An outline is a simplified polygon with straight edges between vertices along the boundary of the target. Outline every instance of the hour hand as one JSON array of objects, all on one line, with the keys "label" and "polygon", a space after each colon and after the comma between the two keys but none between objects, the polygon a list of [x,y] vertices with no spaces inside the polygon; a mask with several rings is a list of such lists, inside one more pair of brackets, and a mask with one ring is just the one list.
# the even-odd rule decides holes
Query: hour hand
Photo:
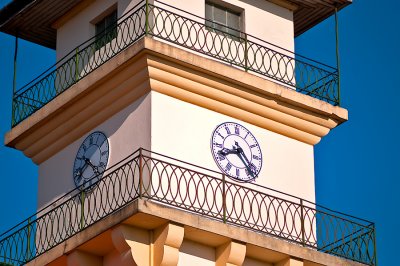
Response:
[{"label": "hour hand", "polygon": [[229,154],[238,154],[238,151],[235,149],[229,150],[231,149],[224,148],[222,149],[219,151],[218,150],[218,154],[220,154],[224,156],[228,155]]},{"label": "hour hand", "polygon": [[100,173],[99,172],[98,169],[98,167],[93,164],[90,159],[86,158],[85,159],[86,164],[90,166],[93,170],[95,173],[96,174]]}]

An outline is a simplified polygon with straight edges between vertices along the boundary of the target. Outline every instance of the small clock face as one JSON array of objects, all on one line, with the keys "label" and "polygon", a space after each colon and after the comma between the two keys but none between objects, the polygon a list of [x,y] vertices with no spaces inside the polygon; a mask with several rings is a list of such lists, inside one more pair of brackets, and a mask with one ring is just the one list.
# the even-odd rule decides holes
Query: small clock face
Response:
[{"label": "small clock face", "polygon": [[93,184],[97,182],[102,176],[107,166],[109,155],[109,145],[108,140],[104,133],[100,132],[93,132],[84,140],[79,149],[76,156],[73,168],[73,178],[76,186],[81,190],[89,190],[88,188]]},{"label": "small clock face", "polygon": [[254,180],[258,175],[261,170],[262,164],[262,155],[260,146],[253,134],[242,125],[232,122],[228,122],[218,125],[212,134],[211,145],[212,154],[216,163],[223,172],[229,176],[239,181],[245,181],[245,182]]}]

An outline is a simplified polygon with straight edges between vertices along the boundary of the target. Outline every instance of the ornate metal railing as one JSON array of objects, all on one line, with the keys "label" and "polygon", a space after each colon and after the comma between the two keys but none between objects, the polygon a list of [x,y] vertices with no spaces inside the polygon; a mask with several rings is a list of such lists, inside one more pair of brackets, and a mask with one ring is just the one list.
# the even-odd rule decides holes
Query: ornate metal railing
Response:
[{"label": "ornate metal railing", "polygon": [[0,236],[0,261],[14,265],[19,265],[30,261],[78,233],[140,198],[153,201],[221,221],[294,242],[307,247],[370,265],[376,265],[375,242],[375,227],[373,223],[334,211],[293,196],[253,184],[236,183],[227,178],[223,174],[143,149],[142,148],[107,170],[103,177],[96,182],[84,192],[75,189]]},{"label": "ornate metal railing", "polygon": [[12,110],[12,126],[16,125],[34,113],[53,99],[116,55],[143,37],[148,36],[176,45],[221,61],[250,72],[266,77],[300,92],[325,101],[335,105],[339,105],[338,75],[336,69],[301,56],[242,32],[232,35],[220,30],[211,28],[205,19],[156,1],[157,6],[144,2],[137,5],[124,15],[115,26],[117,30],[116,38],[110,41],[109,29],[90,39],[77,47],[42,74],[16,92],[13,97]]}]

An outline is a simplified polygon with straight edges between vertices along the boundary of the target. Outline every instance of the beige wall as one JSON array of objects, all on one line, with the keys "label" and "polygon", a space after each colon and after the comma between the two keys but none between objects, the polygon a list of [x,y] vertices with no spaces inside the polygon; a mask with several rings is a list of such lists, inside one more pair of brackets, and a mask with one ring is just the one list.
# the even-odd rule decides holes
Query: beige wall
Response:
[{"label": "beige wall", "polygon": [[140,147],[146,148],[150,148],[150,95],[146,95],[124,109],[80,138],[58,153],[39,165],[38,192],[38,209],[75,188],[72,174],[75,157],[80,145],[89,134],[95,131],[102,131],[109,139],[110,152],[108,166],[109,167],[115,164],[132,153]]},{"label": "beige wall", "polygon": [[255,183],[285,192],[311,201],[315,201],[314,178],[314,169],[313,146],[298,141],[229,117],[152,91],[152,102],[151,125],[152,129],[151,150],[201,166],[215,170],[220,172],[211,154],[210,146],[211,134],[218,125],[224,122],[237,122],[250,130],[257,139],[262,149],[263,161],[262,169]]}]

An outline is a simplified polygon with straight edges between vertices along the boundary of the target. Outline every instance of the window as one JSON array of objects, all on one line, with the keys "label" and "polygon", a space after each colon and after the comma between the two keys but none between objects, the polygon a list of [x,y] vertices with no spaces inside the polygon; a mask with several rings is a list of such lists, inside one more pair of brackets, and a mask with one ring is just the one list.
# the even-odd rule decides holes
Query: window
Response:
[{"label": "window", "polygon": [[95,25],[96,43],[96,50],[97,50],[104,46],[108,43],[112,41],[117,35],[117,12],[116,10],[112,12],[112,13],[105,17]]},{"label": "window", "polygon": [[206,2],[206,26],[211,28],[218,33],[222,32],[227,33],[236,37],[240,37],[241,23],[241,12],[235,11],[223,6],[221,6],[211,2]]}]

